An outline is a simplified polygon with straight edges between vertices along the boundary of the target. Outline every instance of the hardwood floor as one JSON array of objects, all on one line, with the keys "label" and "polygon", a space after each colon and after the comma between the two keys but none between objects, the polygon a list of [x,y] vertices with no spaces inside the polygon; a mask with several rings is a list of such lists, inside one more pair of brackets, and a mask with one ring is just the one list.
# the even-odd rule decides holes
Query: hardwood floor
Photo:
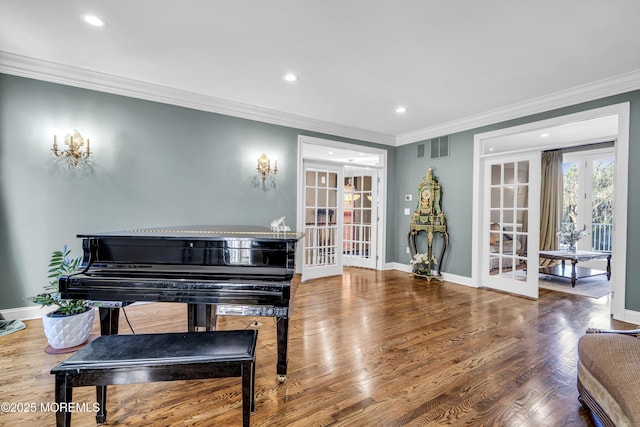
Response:
[{"label": "hardwood floor", "polygon": [[[631,329],[632,325],[610,320],[608,297],[593,299],[541,289],[539,301],[450,283],[426,282],[403,272],[347,269],[343,276],[306,282],[297,286],[290,328],[288,380],[283,384],[278,383],[275,372],[275,324],[272,318],[221,317],[217,323],[220,329],[258,328],[256,411],[250,418],[253,426],[395,426],[458,425],[485,426],[595,426],[590,414],[577,402],[576,379],[576,342],[587,327]],[[220,426],[241,425],[241,390],[238,378],[109,386],[107,425]],[[46,404],[54,401],[54,380],[49,370],[69,355],[50,355],[43,352],[46,345],[40,320],[26,321],[27,329],[0,338],[0,359],[4,368],[0,380],[0,401],[31,406],[27,412],[0,413],[0,425],[55,425],[55,414],[46,410]],[[186,305],[156,303],[129,307],[125,310],[136,333],[186,331]],[[74,403],[94,403],[95,387],[74,388]],[[94,413],[82,411],[73,414],[73,426],[95,426]],[[121,313],[120,333],[131,333]]]}]

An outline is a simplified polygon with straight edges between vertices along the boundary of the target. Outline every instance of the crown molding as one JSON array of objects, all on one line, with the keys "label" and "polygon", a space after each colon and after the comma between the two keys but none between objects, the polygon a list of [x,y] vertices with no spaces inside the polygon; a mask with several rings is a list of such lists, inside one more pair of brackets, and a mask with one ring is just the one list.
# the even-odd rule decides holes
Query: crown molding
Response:
[{"label": "crown molding", "polygon": [[55,83],[103,92],[183,107],[251,120],[282,126],[393,146],[396,142],[396,136],[314,119],[261,107],[214,97],[99,72],[0,51],[0,72]]},{"label": "crown molding", "polygon": [[393,146],[399,146],[484,126],[631,91],[640,89],[640,69],[628,73],[485,112],[395,136],[314,119],[270,109],[149,83],[33,58],[0,51],[0,72],[55,83],[199,110],[303,130]]},{"label": "crown molding", "polygon": [[437,137],[480,127],[577,104],[640,89],[640,69],[631,72],[576,87],[500,108],[483,113],[444,123],[418,130],[398,135],[396,139],[396,146],[404,145]]}]

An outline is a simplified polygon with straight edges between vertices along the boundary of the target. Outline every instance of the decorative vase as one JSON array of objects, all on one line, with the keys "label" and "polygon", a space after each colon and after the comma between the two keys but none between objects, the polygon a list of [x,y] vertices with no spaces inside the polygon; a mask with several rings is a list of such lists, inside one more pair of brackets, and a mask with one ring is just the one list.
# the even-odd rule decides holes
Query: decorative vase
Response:
[{"label": "decorative vase", "polygon": [[57,315],[53,315],[54,312],[47,313],[43,318],[43,326],[45,335],[50,345],[55,349],[63,349],[77,346],[87,341],[91,332],[95,315],[95,310],[91,307],[87,307],[87,311],[78,314],[63,316]]},{"label": "decorative vase", "polygon": [[576,242],[574,241],[572,241],[568,243],[567,252],[572,253],[576,253]]}]

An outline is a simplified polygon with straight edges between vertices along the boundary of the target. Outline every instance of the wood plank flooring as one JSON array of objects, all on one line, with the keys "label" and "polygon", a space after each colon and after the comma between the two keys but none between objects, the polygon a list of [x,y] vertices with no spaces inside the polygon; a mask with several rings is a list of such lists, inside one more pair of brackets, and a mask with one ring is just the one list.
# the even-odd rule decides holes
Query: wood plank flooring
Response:
[{"label": "wood plank flooring", "polygon": [[[594,426],[590,413],[577,402],[576,379],[576,342],[587,327],[631,329],[632,325],[610,320],[608,297],[594,299],[541,289],[539,301],[450,283],[427,282],[400,271],[380,272],[351,268],[342,276],[306,282],[295,286],[294,308],[290,324],[289,371],[285,384],[278,383],[275,372],[276,353],[274,320],[270,318],[221,317],[218,322],[219,329],[259,329],[256,381],[256,412],[250,417],[253,426],[419,426],[444,425],[493,426]],[[238,378],[109,386],[107,425],[218,426],[241,426],[241,387]],[[54,379],[48,371],[69,355],[50,355],[43,352],[46,344],[40,320],[33,320],[25,330],[0,338],[0,359],[3,367],[0,379],[0,402],[32,407],[21,412],[0,413],[0,425],[55,425],[55,414],[46,410],[46,404],[54,402]],[[125,310],[136,333],[186,331],[186,306],[181,304],[156,303],[129,307]],[[91,405],[96,397],[94,387],[74,388],[74,403]],[[95,426],[94,413],[82,411],[73,414],[74,426]],[[120,333],[131,333],[121,313]],[[93,331],[99,332],[97,320]]]}]

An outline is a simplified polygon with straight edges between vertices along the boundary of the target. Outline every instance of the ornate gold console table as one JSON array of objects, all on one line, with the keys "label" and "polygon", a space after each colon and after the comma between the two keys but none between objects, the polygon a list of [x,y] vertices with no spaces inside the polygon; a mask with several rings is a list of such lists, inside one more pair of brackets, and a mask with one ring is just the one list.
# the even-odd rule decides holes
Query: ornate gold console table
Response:
[{"label": "ornate gold console table", "polygon": [[437,279],[441,274],[441,267],[448,244],[449,239],[446,222],[441,206],[441,188],[439,182],[433,175],[432,168],[429,168],[422,182],[418,187],[418,205],[411,218],[410,230],[407,236],[408,245],[413,259],[418,252],[416,239],[422,231],[426,233],[427,241],[427,259],[431,260],[433,256],[433,242],[434,236],[440,236],[443,240],[441,252],[437,264]]}]

